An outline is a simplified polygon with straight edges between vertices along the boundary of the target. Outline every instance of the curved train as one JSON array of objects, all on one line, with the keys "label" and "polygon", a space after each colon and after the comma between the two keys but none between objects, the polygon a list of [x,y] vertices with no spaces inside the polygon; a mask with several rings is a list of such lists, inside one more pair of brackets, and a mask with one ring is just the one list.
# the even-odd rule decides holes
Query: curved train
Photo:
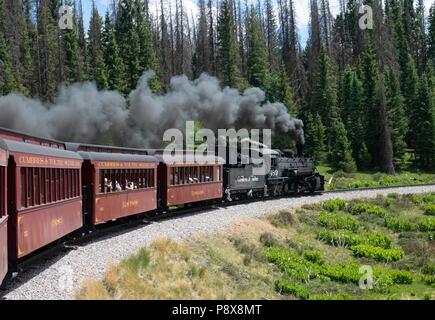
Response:
[{"label": "curved train", "polygon": [[216,161],[204,163],[186,162],[182,152],[170,162],[165,162],[161,151],[136,149],[61,142],[32,136],[0,127],[0,284],[9,272],[14,270],[19,262],[76,232],[122,218],[146,213],[159,214],[178,207],[198,205],[213,202],[233,201],[245,198],[255,198],[316,192],[324,190],[324,177],[318,173],[312,159],[303,156],[300,149],[295,157],[291,151],[271,150],[272,166],[267,175],[254,175],[254,164],[226,165],[222,159],[216,157]]}]

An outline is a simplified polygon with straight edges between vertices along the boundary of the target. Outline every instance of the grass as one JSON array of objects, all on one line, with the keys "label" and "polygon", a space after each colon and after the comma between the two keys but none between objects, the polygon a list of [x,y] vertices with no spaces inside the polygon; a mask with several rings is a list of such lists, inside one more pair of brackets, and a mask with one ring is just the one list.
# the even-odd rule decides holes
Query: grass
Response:
[{"label": "grass", "polygon": [[376,172],[366,172],[346,173],[341,171],[336,172],[330,167],[323,165],[319,165],[318,169],[321,174],[325,176],[325,187],[327,191],[344,189],[365,188],[371,188],[388,186],[409,185],[415,185],[435,183],[435,173],[415,171],[400,171],[394,176]]},{"label": "grass", "polygon": [[[296,211],[283,210],[266,218],[240,221],[233,225],[223,234],[192,239],[184,242],[176,242],[164,239],[156,241],[119,264],[111,266],[102,280],[91,280],[83,284],[76,299],[303,299],[326,300],[369,299],[435,299],[435,243],[429,235],[433,234],[431,221],[434,217],[427,214],[427,207],[434,204],[435,194],[398,196],[393,194],[387,197],[379,197],[371,200],[345,201],[335,200],[316,205],[310,205]],[[361,288],[359,283],[370,283],[364,281],[366,272],[371,272],[374,280],[368,289]],[[386,223],[392,219],[401,223]],[[403,227],[408,222],[413,228]]]}]

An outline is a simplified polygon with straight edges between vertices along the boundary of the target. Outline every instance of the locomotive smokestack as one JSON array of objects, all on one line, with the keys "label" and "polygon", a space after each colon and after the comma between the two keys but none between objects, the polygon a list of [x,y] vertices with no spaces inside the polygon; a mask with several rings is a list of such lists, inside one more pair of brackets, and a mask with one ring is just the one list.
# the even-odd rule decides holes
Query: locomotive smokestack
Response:
[{"label": "locomotive smokestack", "polygon": [[304,149],[304,145],[301,143],[297,143],[296,147],[297,149],[297,157],[303,157]]}]

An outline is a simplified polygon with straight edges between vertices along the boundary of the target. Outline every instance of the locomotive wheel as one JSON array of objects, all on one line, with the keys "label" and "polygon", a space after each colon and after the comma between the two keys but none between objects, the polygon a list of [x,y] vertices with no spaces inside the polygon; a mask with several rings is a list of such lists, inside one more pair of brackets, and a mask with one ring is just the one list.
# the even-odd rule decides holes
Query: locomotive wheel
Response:
[{"label": "locomotive wheel", "polygon": [[285,183],[283,189],[283,193],[285,194],[289,194],[289,192],[290,188],[288,183]]}]

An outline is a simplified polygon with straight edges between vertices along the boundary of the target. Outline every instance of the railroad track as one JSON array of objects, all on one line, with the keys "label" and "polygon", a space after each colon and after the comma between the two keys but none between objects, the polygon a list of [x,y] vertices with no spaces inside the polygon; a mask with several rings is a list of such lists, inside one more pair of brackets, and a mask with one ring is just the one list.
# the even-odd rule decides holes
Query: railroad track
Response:
[{"label": "railroad track", "polygon": [[[104,239],[105,237],[130,232],[145,225],[154,223],[163,220],[175,219],[181,217],[203,213],[209,210],[237,205],[259,202],[267,202],[285,198],[285,196],[276,196],[274,197],[249,199],[239,200],[231,202],[213,203],[207,205],[197,206],[170,211],[166,213],[152,216],[148,214],[144,214],[132,217],[120,219],[92,230],[82,230],[43,250],[37,252],[19,263],[19,273],[15,277],[6,279],[0,291],[0,298],[5,295],[12,289],[15,282],[20,280],[26,273],[36,266],[40,268],[42,263],[60,256],[63,253],[76,249],[93,241]],[[330,194],[365,191],[390,190],[411,187],[416,187],[435,186],[435,184],[424,184],[420,185],[409,185],[387,186],[372,188],[344,189],[323,192],[323,194]],[[292,198],[315,197],[319,195],[319,193],[311,195],[298,195],[292,196]]]}]

